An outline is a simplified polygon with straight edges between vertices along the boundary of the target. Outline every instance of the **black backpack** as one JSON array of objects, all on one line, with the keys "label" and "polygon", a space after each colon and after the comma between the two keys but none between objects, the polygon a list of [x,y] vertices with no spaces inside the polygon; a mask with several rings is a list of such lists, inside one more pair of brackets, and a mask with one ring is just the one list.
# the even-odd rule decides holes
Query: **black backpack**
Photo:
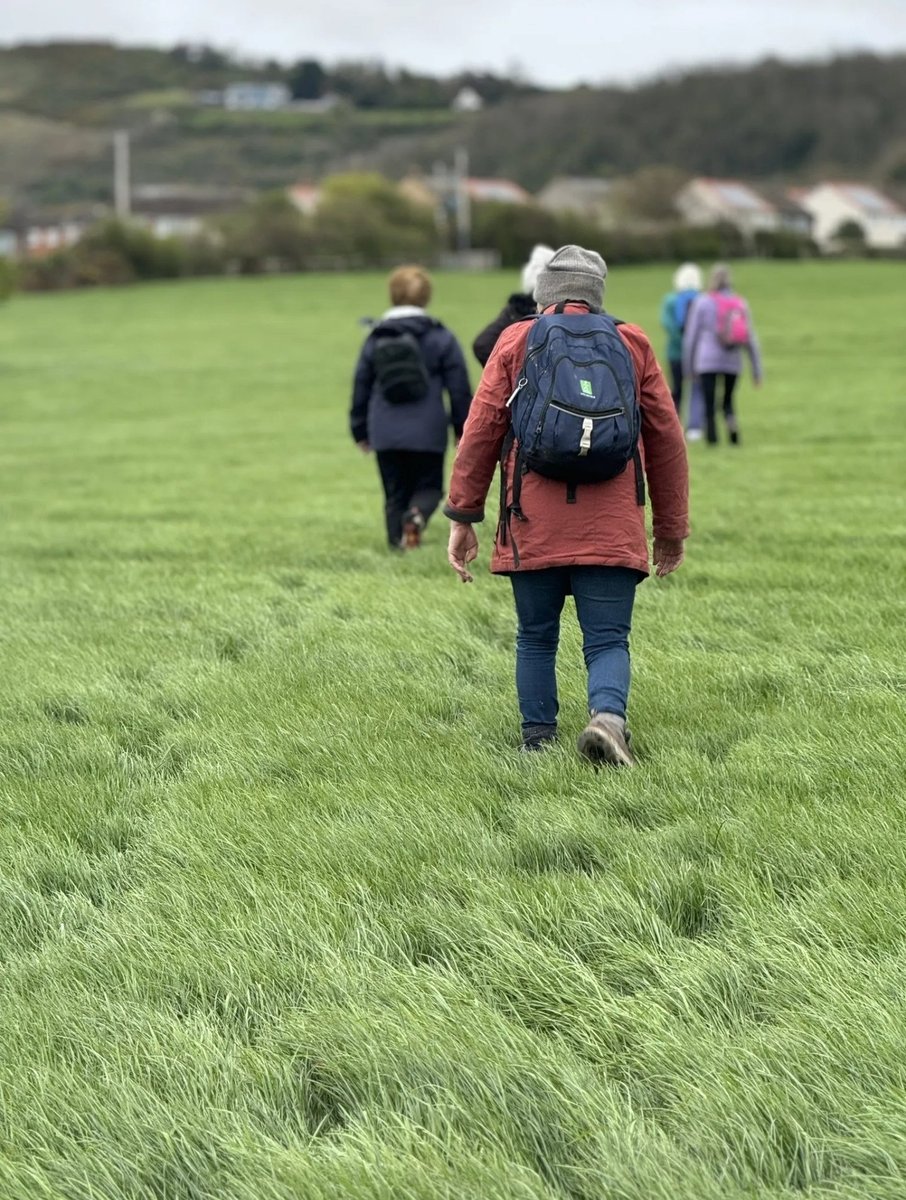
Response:
[{"label": "black backpack", "polygon": [[622,472],[630,462],[637,461],[641,422],[632,358],[617,330],[618,323],[605,314],[563,314],[559,310],[536,318],[528,338],[521,378],[509,401],[512,429],[524,468],[572,485],[607,481]]},{"label": "black backpack", "polygon": [[388,326],[378,329],[374,334],[373,361],[377,382],[385,399],[393,405],[417,402],[425,398],[429,389],[429,377],[418,338],[409,331],[396,330]]},{"label": "black backpack", "polygon": [[[501,450],[501,542],[506,545],[511,519],[526,520],[521,508],[522,479],[529,470],[566,484],[566,503],[575,503],[577,486],[610,480],[634,464],[637,504],[645,505],[645,484],[638,445],[641,432],[641,417],[632,358],[617,330],[621,322],[603,314],[564,314],[562,304],[552,313],[535,318],[527,342],[523,370],[508,403],[512,420]],[[508,487],[507,464],[514,442],[517,447],[511,503],[507,505]],[[520,560],[514,541],[513,550],[517,568]]]}]

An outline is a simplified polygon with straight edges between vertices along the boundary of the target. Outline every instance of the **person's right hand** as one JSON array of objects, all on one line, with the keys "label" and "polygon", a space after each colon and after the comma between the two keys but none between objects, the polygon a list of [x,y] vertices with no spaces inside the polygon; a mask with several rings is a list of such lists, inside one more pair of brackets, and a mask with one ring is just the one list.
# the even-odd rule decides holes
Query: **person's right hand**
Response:
[{"label": "person's right hand", "polygon": [[356,443],[359,449],[362,453],[367,455],[371,452],[371,448],[370,444],[367,440],[363,440]]},{"label": "person's right hand", "polygon": [[673,539],[655,538],[653,552],[656,576],[663,577],[675,571],[682,563],[684,559],[684,541],[680,539]]}]

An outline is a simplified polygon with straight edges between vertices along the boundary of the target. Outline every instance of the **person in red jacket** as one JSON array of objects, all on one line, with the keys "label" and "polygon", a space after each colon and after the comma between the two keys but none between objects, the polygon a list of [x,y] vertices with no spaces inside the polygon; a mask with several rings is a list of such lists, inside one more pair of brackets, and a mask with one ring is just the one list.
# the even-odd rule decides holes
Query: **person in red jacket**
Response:
[{"label": "person in red jacket", "polygon": [[[507,524],[504,516],[511,506],[517,446],[511,446],[506,463],[506,489],[490,569],[511,578],[518,623],[515,679],[522,718],[522,749],[540,750],[557,737],[558,702],[555,669],[561,614],[567,595],[573,595],[584,641],[590,720],[578,741],[579,752],[593,761],[633,766],[625,720],[630,681],[629,640],[636,585],[650,573],[644,506],[640,506],[633,466],[605,482],[582,485],[568,498],[564,484],[528,470],[522,477],[518,508],[521,519]],[[466,423],[454,467],[445,514],[452,522],[447,558],[464,583],[473,581],[469,567],[479,554],[475,525],[484,519],[486,497],[511,424],[508,403],[520,378],[532,321],[526,319],[503,330],[485,369]],[[669,388],[646,335],[636,326],[621,323],[617,328],[633,364],[641,416],[640,454],[653,509],[654,567],[660,577],[681,566],[688,529],[688,470],[684,437]],[[535,293],[540,311],[582,315],[601,312],[607,267],[600,255],[575,245],[560,248],[538,278]]]}]

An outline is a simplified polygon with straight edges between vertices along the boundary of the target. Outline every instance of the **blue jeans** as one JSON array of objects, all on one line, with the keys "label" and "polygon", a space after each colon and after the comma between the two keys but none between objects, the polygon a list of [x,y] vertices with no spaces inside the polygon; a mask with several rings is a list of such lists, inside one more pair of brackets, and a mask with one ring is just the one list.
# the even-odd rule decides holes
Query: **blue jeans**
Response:
[{"label": "blue jeans", "polygon": [[629,636],[636,587],[641,573],[626,568],[581,566],[518,572],[510,575],[518,618],[516,665],[516,684],[524,731],[536,726],[555,726],[559,709],[555,668],[562,611],[566,597],[572,592],[583,637],[583,650],[588,673],[588,703],[591,712],[609,712],[625,718],[630,684]]}]

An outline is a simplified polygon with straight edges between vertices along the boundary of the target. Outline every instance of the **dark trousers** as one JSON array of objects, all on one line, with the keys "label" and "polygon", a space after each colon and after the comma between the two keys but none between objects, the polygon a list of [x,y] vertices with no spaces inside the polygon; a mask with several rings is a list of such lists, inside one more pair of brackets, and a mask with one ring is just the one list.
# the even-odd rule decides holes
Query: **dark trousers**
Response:
[{"label": "dark trousers", "polygon": [[677,413],[679,414],[681,405],[683,384],[684,379],[683,372],[683,365],[681,360],[675,360],[671,359],[669,364],[671,372],[672,380],[671,392]]},{"label": "dark trousers", "polygon": [[727,427],[733,442],[738,441],[738,426],[733,406],[733,395],[737,380],[737,374],[708,372],[700,375],[704,395],[707,441],[712,444],[716,444],[718,440],[716,419],[717,379],[723,379],[723,395],[722,408]]},{"label": "dark trousers", "polygon": [[636,571],[615,567],[578,566],[518,572],[510,575],[518,618],[516,666],[516,684],[524,732],[557,725],[558,708],[556,665],[561,615],[567,595],[572,592],[583,637],[583,649],[588,675],[588,701],[590,712],[607,712],[625,718],[630,684],[629,638],[635,592],[640,576]]},{"label": "dark trousers", "polygon": [[376,455],[385,497],[385,515],[388,541],[391,546],[398,547],[403,536],[403,518],[410,509],[418,509],[427,522],[438,506],[443,494],[444,453],[401,451],[379,451]]}]

